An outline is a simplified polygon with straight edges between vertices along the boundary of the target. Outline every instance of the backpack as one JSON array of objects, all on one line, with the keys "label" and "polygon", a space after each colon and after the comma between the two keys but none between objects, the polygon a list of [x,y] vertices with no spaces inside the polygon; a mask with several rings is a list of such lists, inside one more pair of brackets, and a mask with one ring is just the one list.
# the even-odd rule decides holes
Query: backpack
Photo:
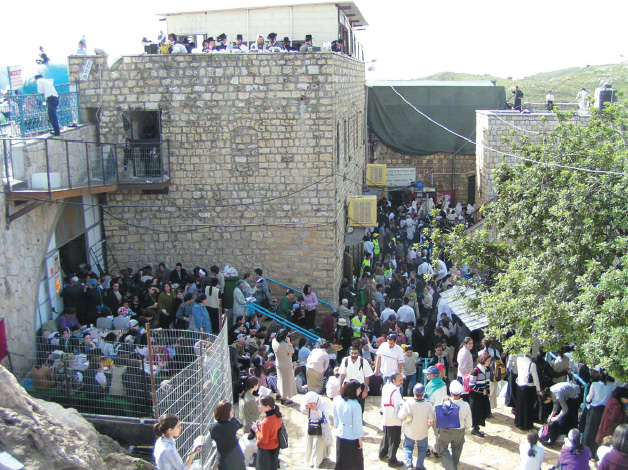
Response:
[{"label": "backpack", "polygon": [[[362,356],[359,356],[360,363],[359,368],[359,370],[362,370],[363,368],[363,362],[364,360]],[[345,357],[344,360],[345,361],[344,366],[346,369],[348,366],[348,362],[350,358],[349,357]]]},{"label": "backpack", "polygon": [[459,414],[461,408],[448,398],[443,400],[443,403],[435,407],[436,427],[440,429],[456,429],[461,427]]},{"label": "backpack", "polygon": [[490,370],[491,382],[499,382],[505,380],[507,372],[504,362],[499,354],[495,357],[494,355]]},{"label": "backpack", "polygon": [[462,383],[463,387],[465,393],[468,393],[473,390],[473,388],[470,383],[471,379],[472,373],[471,373],[464,375]]},{"label": "backpack", "polygon": [[284,424],[282,420],[282,424],[280,429],[278,430],[277,435],[278,440],[280,449],[284,449],[288,448],[288,434]]}]

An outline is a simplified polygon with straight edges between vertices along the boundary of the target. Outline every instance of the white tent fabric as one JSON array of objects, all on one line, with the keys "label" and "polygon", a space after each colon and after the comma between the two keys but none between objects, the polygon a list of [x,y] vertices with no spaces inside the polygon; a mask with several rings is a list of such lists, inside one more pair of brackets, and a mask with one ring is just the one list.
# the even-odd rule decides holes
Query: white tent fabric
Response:
[{"label": "white tent fabric", "polygon": [[454,287],[441,294],[438,306],[439,312],[443,311],[451,317],[452,313],[458,316],[463,323],[472,331],[486,327],[488,324],[486,316],[478,313],[470,311],[466,304],[466,298],[477,295],[474,289],[458,287]]}]

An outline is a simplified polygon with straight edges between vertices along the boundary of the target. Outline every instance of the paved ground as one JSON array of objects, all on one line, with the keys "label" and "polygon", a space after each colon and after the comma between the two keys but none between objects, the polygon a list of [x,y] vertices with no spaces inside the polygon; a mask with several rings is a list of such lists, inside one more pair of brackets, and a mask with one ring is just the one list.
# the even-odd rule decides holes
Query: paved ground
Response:
[{"label": "paved ground", "polygon": [[[509,408],[499,405],[484,429],[486,437],[482,439],[467,434],[462,456],[460,470],[515,470],[519,468],[519,442],[526,439],[525,434],[512,426],[513,418]],[[303,394],[293,398],[295,404],[281,407],[290,437],[290,448],[281,452],[282,468],[295,469],[306,469],[310,467],[304,462],[305,448],[306,416],[299,412],[299,405],[303,399]],[[379,407],[380,397],[368,397],[365,412],[365,437],[364,441],[365,469],[388,468],[386,464],[378,460],[378,450],[381,437]],[[560,445],[547,449],[543,470],[548,469],[557,462]],[[439,460],[433,457],[428,457],[425,464],[426,470],[435,470],[443,468]],[[324,461],[322,468],[334,468],[335,446],[331,451],[331,461]],[[403,461],[403,454],[401,449],[396,456]],[[597,468],[591,463],[591,469]]]}]

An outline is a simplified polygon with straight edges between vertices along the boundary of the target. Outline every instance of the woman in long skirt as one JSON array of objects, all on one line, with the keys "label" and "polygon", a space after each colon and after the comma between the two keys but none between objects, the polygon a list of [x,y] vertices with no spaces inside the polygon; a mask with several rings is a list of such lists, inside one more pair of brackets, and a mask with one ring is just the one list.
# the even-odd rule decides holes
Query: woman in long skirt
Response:
[{"label": "woman in long skirt", "polygon": [[362,408],[357,400],[362,392],[362,386],[355,378],[345,382],[341,390],[341,394],[333,399],[333,408],[334,424],[338,429],[336,444],[336,461],[335,470],[364,470],[363,445]]},{"label": "woman in long skirt", "polygon": [[281,404],[292,404],[291,398],[297,394],[296,382],[292,362],[292,356],[294,353],[294,349],[290,341],[287,330],[283,329],[278,332],[276,336],[272,341],[273,350],[275,354],[278,379],[278,393],[281,398]]},{"label": "woman in long skirt", "polygon": [[514,424],[518,428],[524,430],[529,430],[533,428],[535,415],[535,405],[538,401],[536,392],[540,392],[540,384],[537,372],[536,365],[532,361],[529,355],[517,358],[517,368],[520,372],[517,379],[517,384],[518,390],[516,398],[516,407]]},{"label": "woman in long skirt", "polygon": [[472,389],[470,393],[470,404],[472,415],[473,430],[470,433],[479,437],[484,437],[484,433],[479,430],[480,426],[485,426],[485,421],[490,413],[490,403],[489,399],[490,377],[489,367],[492,359],[488,353],[483,353],[478,357],[477,366],[473,369],[470,382]]}]

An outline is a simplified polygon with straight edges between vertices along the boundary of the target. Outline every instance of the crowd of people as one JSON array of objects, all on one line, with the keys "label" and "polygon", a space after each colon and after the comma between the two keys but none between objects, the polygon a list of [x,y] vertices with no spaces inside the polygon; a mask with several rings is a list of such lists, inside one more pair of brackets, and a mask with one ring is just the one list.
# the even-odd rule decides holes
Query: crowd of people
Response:
[{"label": "crowd of people", "polygon": [[[363,242],[365,255],[353,280],[343,280],[337,310],[322,316],[314,285],[305,285],[301,293],[289,288],[276,303],[260,268],[243,275],[234,288],[232,318],[221,323],[225,276],[217,266],[187,270],[179,263],[171,271],[162,262],[154,272],[149,265],[135,272],[124,270],[114,278],[94,274],[87,265],[64,286],[65,313],[57,320],[58,331],[45,335],[50,348],[88,356],[90,365],[83,375],[87,394],[96,399],[112,387],[100,370],[102,357],[125,361],[148,355],[145,325],[174,332],[171,346],[154,350],[155,358],[175,373],[177,357],[196,357],[195,345],[202,335],[215,334],[225,327],[233,357],[234,395],[217,405],[211,439],[217,447],[219,462],[230,462],[219,468],[242,468],[255,463],[259,469],[278,469],[283,418],[280,406],[293,406],[296,395],[307,427],[306,458],[308,467],[319,468],[336,445],[335,467],[339,469],[363,469],[363,415],[368,395],[379,398],[382,431],[378,457],[389,466],[422,469],[430,454],[449,470],[458,468],[467,431],[480,440],[497,404],[497,397],[504,387],[505,405],[514,411],[514,427],[531,432],[520,449],[525,468],[539,469],[546,449],[566,435],[559,462],[565,470],[580,470],[590,458],[601,460],[601,468],[625,468],[611,463],[623,458],[628,389],[598,368],[589,368],[570,359],[569,346],[548,355],[539,345],[524,355],[508,354],[497,341],[483,336],[481,330],[471,331],[441,298],[441,293],[474,274],[466,266],[456,267],[447,259],[432,259],[433,247],[425,228],[441,223],[449,208],[444,201],[432,205],[413,201],[394,209],[380,200],[378,227],[366,231]],[[155,447],[155,460],[176,458],[172,469],[188,463],[174,457],[172,440],[177,434],[178,419],[169,415],[156,430],[161,443]],[[288,322],[273,320],[248,308],[253,303],[320,336],[322,341],[313,341],[291,329]],[[586,412],[578,413],[584,398]],[[182,353],[184,342],[190,354]]]},{"label": "crowd of people", "polygon": [[[318,50],[313,45],[313,36],[307,33],[303,41],[292,41],[286,35],[281,42],[276,32],[271,32],[265,37],[261,34],[257,36],[256,40],[251,42],[245,41],[242,34],[236,34],[236,41],[229,41],[226,33],[222,33],[215,38],[207,34],[200,49],[190,37],[180,37],[173,33],[166,35],[161,34],[158,40],[158,52],[165,54],[194,53],[222,53],[277,52],[307,52]],[[347,54],[343,38],[330,42],[328,49],[341,54]],[[151,42],[144,37],[143,42],[144,46],[150,46]]]}]

